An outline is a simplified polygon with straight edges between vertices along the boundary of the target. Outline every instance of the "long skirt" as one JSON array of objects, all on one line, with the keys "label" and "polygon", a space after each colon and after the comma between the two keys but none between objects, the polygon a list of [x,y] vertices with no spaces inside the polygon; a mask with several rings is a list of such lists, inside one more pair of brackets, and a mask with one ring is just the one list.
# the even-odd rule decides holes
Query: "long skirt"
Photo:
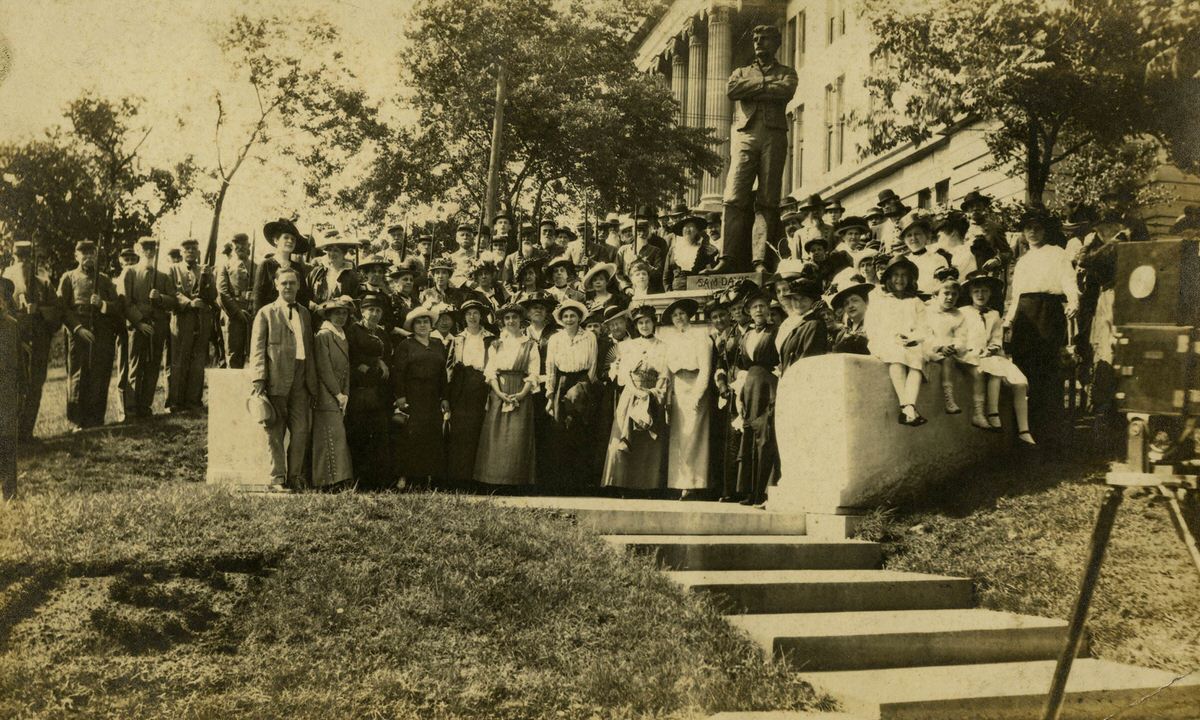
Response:
[{"label": "long skirt", "polygon": [[[514,410],[505,412],[499,398],[492,394],[488,399],[474,467],[474,479],[483,483],[502,485],[533,485],[535,478],[535,440],[533,431],[535,395],[527,395]],[[525,373],[521,371],[507,371],[498,373],[498,385],[504,393],[513,394],[519,392],[525,381]]]},{"label": "long skirt", "polygon": [[443,419],[440,405],[442,400],[433,383],[409,382],[407,397],[409,417],[402,427],[397,445],[396,465],[399,475],[410,478],[430,477],[441,478],[445,469],[445,456],[443,432]]},{"label": "long skirt", "polygon": [[313,410],[313,422],[312,446],[313,452],[312,475],[312,487],[322,487],[332,485],[353,479],[352,461],[341,410]]},{"label": "long skirt", "polygon": [[603,441],[610,436],[614,422],[620,389],[616,382],[611,380],[602,380],[597,384],[596,415],[596,423],[593,431],[595,440],[591,447],[592,458],[591,465],[591,475],[596,478],[602,478],[607,454],[607,443]]},{"label": "long skirt", "polygon": [[[635,407],[635,389],[628,385],[623,391],[618,402],[616,414],[610,435],[602,484],[606,486],[645,490],[661,489],[665,486],[664,469],[668,439],[667,428],[661,423],[655,423],[651,429],[631,429],[631,414]],[[662,407],[656,408],[654,412],[662,413]]]},{"label": "long skirt", "polygon": [[740,393],[741,418],[743,426],[739,451],[739,461],[737,491],[759,501],[766,499],[767,486],[778,483],[779,469],[779,460],[775,434],[773,412],[777,379],[769,368],[754,366],[749,369]]},{"label": "long skirt", "polygon": [[[698,371],[679,371],[672,374],[673,388],[670,410],[670,433],[668,457],[667,486],[672,489],[687,490],[703,490],[709,487],[709,464],[712,410],[712,392],[708,387],[709,377],[699,377]],[[703,391],[698,407],[691,400],[699,389]],[[681,403],[681,397],[687,398]]]},{"label": "long skirt", "polygon": [[484,423],[487,401],[490,394],[490,389],[480,370],[466,366],[455,367],[454,376],[449,387],[449,399],[451,416],[446,441],[446,479],[465,483],[473,478],[481,431]]},{"label": "long skirt", "polygon": [[595,440],[596,414],[596,397],[595,386],[590,383],[587,370],[579,372],[560,374],[553,397],[557,412],[557,418],[550,416],[546,444],[539,446],[540,452],[549,454],[550,477],[539,479],[553,489],[576,490],[598,484],[599,477],[592,475],[590,461]]},{"label": "long skirt", "polygon": [[360,489],[369,490],[381,490],[389,488],[394,480],[388,442],[390,411],[385,407],[356,409],[352,394],[351,401],[346,417],[347,435],[351,453],[352,464],[356,471]]},{"label": "long skirt", "polygon": [[1052,445],[1067,431],[1064,411],[1063,354],[1067,339],[1067,327],[1062,296],[1037,293],[1028,293],[1020,296],[1012,330],[1012,360],[1028,379],[1029,410],[1031,430],[1041,443],[1043,437]]}]

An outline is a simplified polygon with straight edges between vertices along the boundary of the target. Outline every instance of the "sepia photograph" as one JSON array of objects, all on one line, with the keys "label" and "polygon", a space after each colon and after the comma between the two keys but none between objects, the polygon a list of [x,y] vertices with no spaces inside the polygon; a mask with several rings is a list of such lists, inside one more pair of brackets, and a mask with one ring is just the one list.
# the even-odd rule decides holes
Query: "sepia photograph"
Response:
[{"label": "sepia photograph", "polygon": [[1200,0],[6,0],[0,3],[0,718],[220,720],[1200,720]]}]

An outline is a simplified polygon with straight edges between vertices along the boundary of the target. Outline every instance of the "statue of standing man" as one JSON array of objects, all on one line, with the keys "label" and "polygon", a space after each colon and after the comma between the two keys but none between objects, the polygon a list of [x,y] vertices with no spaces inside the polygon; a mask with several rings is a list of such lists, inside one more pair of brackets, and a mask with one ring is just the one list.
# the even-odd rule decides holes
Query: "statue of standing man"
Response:
[{"label": "statue of standing man", "polygon": [[781,43],[780,31],[773,25],[759,25],[753,29],[754,62],[736,69],[729,77],[726,95],[735,103],[730,148],[731,163],[724,194],[723,245],[725,253],[717,272],[745,272],[762,266],[766,263],[767,242],[779,236],[779,207],[782,179],[788,147],[786,105],[795,93],[798,82],[796,70],[775,61],[775,55]]}]

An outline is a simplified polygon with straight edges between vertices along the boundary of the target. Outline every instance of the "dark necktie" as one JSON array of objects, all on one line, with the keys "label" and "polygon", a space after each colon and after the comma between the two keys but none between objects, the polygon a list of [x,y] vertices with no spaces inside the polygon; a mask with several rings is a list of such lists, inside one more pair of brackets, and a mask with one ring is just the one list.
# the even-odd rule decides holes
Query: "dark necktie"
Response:
[{"label": "dark necktie", "polygon": [[289,314],[289,322],[293,318],[293,314],[297,304],[293,302],[288,304]]}]

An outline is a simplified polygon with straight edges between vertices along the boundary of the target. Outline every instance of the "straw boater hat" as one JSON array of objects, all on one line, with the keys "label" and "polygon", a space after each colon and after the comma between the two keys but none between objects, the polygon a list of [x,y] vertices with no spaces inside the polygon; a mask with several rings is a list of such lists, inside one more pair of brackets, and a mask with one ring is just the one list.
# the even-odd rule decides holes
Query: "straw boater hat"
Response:
[{"label": "straw boater hat", "polygon": [[296,241],[296,245],[295,252],[300,253],[306,252],[309,248],[309,244],[306,238],[297,228],[292,220],[281,218],[281,219],[269,222],[264,225],[263,232],[264,236],[270,245],[275,246],[279,236],[285,232],[292,235]]},{"label": "straw boater hat", "polygon": [[332,229],[325,232],[322,238],[316,244],[316,249],[321,250],[331,247],[336,247],[351,248],[360,246],[357,241],[340,237],[340,233],[336,229]]},{"label": "straw boater hat", "polygon": [[468,297],[459,307],[457,311],[459,315],[465,322],[466,312],[471,309],[475,309],[479,310],[484,320],[487,319],[492,310],[490,304],[477,297]]},{"label": "straw boater hat", "polygon": [[691,298],[680,298],[669,304],[663,311],[661,315],[661,324],[666,325],[671,324],[673,312],[677,309],[683,309],[686,313],[689,319],[693,319],[699,309],[699,305],[697,301]]},{"label": "straw boater hat", "polygon": [[583,277],[581,283],[585,288],[589,286],[593,278],[599,273],[604,272],[610,282],[617,272],[617,267],[615,263],[607,263],[601,262],[592,266]]},{"label": "straw boater hat", "polygon": [[404,329],[411,333],[415,320],[423,318],[429,318],[431,325],[437,322],[440,312],[437,307],[419,306],[410,311],[407,315],[404,324]]},{"label": "straw boater hat", "polygon": [[265,427],[274,423],[275,419],[275,411],[273,406],[265,394],[251,394],[246,401],[246,408],[247,412],[254,421]]},{"label": "straw boater hat", "polygon": [[571,299],[566,299],[553,310],[553,317],[556,322],[561,325],[563,324],[561,318],[564,311],[569,310],[574,310],[579,314],[581,322],[587,315],[587,308],[581,302]]}]

